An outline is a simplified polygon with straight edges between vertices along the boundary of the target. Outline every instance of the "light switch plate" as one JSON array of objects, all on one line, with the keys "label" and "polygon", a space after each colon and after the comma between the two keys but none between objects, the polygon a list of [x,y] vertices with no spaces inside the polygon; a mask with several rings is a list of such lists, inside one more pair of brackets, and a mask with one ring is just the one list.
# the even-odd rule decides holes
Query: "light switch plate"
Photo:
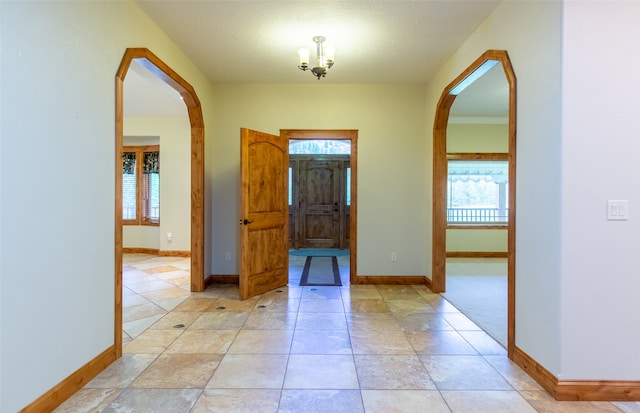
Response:
[{"label": "light switch plate", "polygon": [[607,207],[607,216],[608,220],[628,220],[628,200],[609,200]]}]

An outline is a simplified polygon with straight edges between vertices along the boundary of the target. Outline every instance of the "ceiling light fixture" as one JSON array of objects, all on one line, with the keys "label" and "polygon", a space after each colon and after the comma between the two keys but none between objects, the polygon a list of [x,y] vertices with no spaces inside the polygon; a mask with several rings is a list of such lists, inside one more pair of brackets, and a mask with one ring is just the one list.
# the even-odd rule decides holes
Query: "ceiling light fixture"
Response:
[{"label": "ceiling light fixture", "polygon": [[299,63],[298,68],[304,71],[311,70],[311,73],[319,79],[326,76],[327,71],[333,66],[334,62],[335,48],[328,46],[325,49],[324,42],[326,37],[320,36],[316,36],[311,39],[316,43],[316,51],[317,65],[311,69],[309,65],[310,50],[306,48],[298,49],[299,59]]}]

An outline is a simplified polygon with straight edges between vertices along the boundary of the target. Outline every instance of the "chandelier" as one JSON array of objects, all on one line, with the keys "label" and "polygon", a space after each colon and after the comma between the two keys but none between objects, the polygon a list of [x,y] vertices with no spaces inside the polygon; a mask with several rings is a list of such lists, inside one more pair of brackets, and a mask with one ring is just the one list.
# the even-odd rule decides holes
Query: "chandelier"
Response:
[{"label": "chandelier", "polygon": [[298,68],[304,71],[310,70],[313,75],[317,77],[318,81],[321,77],[325,77],[328,70],[333,66],[334,62],[335,49],[327,45],[326,50],[324,45],[325,37],[321,36],[316,36],[311,39],[316,43],[316,50],[317,65],[312,68],[309,66],[310,50],[306,48],[298,49],[299,59],[299,63]]}]

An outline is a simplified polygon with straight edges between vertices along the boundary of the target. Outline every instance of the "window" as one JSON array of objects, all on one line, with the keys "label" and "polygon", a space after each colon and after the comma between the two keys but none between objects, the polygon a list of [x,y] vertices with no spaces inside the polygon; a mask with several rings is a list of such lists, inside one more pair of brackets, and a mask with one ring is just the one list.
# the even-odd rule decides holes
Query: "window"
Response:
[{"label": "window", "polygon": [[159,211],[159,146],[141,146],[139,147],[124,147],[123,152],[123,223],[127,225],[159,225],[160,216]]},{"label": "window", "polygon": [[447,215],[447,222],[451,225],[505,225],[508,220],[508,163],[506,154],[453,154],[448,156]]}]

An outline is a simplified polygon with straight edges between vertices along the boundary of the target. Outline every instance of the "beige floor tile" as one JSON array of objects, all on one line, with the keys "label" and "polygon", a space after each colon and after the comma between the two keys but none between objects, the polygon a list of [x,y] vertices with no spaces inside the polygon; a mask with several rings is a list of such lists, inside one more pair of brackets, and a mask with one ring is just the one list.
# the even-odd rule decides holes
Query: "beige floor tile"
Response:
[{"label": "beige floor tile", "polygon": [[296,330],[342,330],[347,331],[347,322],[344,313],[325,313],[321,312],[313,313],[306,313],[300,312],[297,316],[296,324],[295,326]]},{"label": "beige floor tile", "polygon": [[459,313],[459,310],[445,299],[445,298],[438,294],[433,296],[433,294],[429,295],[420,294],[427,302],[427,303],[433,307],[436,312],[443,313]]},{"label": "beige floor tile", "polygon": [[173,311],[168,313],[149,328],[155,330],[167,330],[181,327],[175,327],[181,325],[183,326],[180,328],[188,328],[199,316],[205,313],[193,312],[181,312]]},{"label": "beige floor tile", "polygon": [[228,330],[239,329],[243,326],[249,315],[249,313],[243,312],[228,312],[209,312],[199,313],[201,314],[191,325],[188,329],[209,329]]},{"label": "beige floor tile", "polygon": [[454,327],[454,329],[459,330],[476,331],[480,331],[481,329],[467,317],[461,313],[446,313],[446,312],[442,314],[446,321]]},{"label": "beige floor tile", "polygon": [[522,396],[515,391],[441,391],[442,395],[453,413],[465,413],[469,412],[480,413],[536,413],[536,411]]},{"label": "beige floor tile", "polygon": [[186,330],[179,336],[167,350],[168,353],[185,353],[189,354],[202,353],[225,354],[239,331],[237,330]]},{"label": "beige floor tile", "polygon": [[219,298],[228,287],[223,285],[211,284],[205,291],[199,292],[192,292],[190,296],[192,298]]},{"label": "beige floor tile", "polygon": [[354,361],[352,356],[346,355],[290,355],[284,384],[284,388],[289,389],[358,389],[359,387]]},{"label": "beige floor tile", "polygon": [[343,300],[344,304],[344,308],[346,312],[365,313],[386,313],[390,311],[389,307],[385,301],[381,299],[360,299],[348,298]]},{"label": "beige floor tile", "polygon": [[255,389],[281,389],[283,384],[288,357],[287,355],[232,355],[230,354],[225,356],[210,380],[206,387],[209,388],[232,388]]},{"label": "beige floor tile", "polygon": [[278,389],[206,389],[202,394],[191,411],[191,413],[207,413],[211,412],[238,413],[274,413],[278,412],[281,391]]},{"label": "beige floor tile", "polygon": [[202,392],[202,389],[125,389],[102,413],[112,413],[133,412],[137,413],[182,412],[189,412]]},{"label": "beige floor tile", "polygon": [[293,330],[240,330],[228,351],[229,354],[289,354],[293,335]]},{"label": "beige floor tile", "polygon": [[173,329],[171,330],[148,330],[139,335],[125,346],[123,348],[123,353],[138,354],[144,353],[149,354],[158,354],[163,352],[183,333],[183,329]]},{"label": "beige floor tile", "polygon": [[402,330],[407,331],[419,331],[442,330],[453,330],[453,327],[438,313],[426,313],[422,314],[394,314],[394,317]]},{"label": "beige floor tile", "polygon": [[379,390],[386,389],[418,389],[435,390],[436,386],[431,379],[424,365],[418,357],[414,355],[354,355],[361,390],[362,389],[375,389]]},{"label": "beige floor tile", "polygon": [[161,307],[151,302],[147,301],[147,302],[142,304],[126,307],[123,308],[122,316],[123,318],[123,323],[126,323],[158,315],[164,315],[168,312]]},{"label": "beige floor tile", "polygon": [[348,299],[354,300],[355,299],[383,299],[375,285],[353,285],[348,288],[342,288],[342,295],[345,300]]},{"label": "beige floor tile", "polygon": [[279,413],[362,413],[364,412],[360,391],[356,390],[309,390],[283,389],[280,404]]},{"label": "beige floor tile", "polygon": [[127,286],[133,291],[139,294],[151,292],[169,288],[176,288],[173,284],[160,280],[155,280],[153,281],[137,283],[128,283]]},{"label": "beige floor tile", "polygon": [[187,312],[205,312],[216,302],[217,298],[188,298],[175,308],[174,311]]},{"label": "beige floor tile", "polygon": [[181,297],[185,297],[185,299],[190,295],[189,291],[182,288],[177,287],[170,283],[170,287],[161,289],[154,291],[142,293],[140,294],[151,301],[155,302],[174,298]]},{"label": "beige floor tile", "polygon": [[415,354],[414,350],[402,331],[386,331],[382,332],[374,330],[354,330],[350,331],[353,354]]},{"label": "beige floor tile", "polygon": [[263,330],[276,329],[274,330],[292,329],[295,327],[297,314],[294,312],[277,312],[265,311],[261,309],[258,309],[250,314],[247,313],[248,317],[243,326],[244,329]]},{"label": "beige floor tile", "polygon": [[459,331],[460,335],[468,342],[472,345],[477,352],[482,355],[506,355],[507,353],[506,349],[484,331]]},{"label": "beige floor tile", "polygon": [[316,299],[317,298],[301,298],[299,310],[301,312],[319,312],[330,313],[328,312],[343,313],[344,311],[344,306],[341,298]]},{"label": "beige floor tile", "polygon": [[400,327],[396,318],[392,315],[388,313],[346,313],[346,317],[348,328],[355,331],[362,330],[401,331]]},{"label": "beige floor tile", "polygon": [[410,344],[417,354],[463,355],[477,355],[478,353],[458,332],[442,330],[440,331],[406,331],[405,334]]},{"label": "beige floor tile", "polygon": [[315,286],[305,286],[302,290],[301,299],[342,299],[340,288],[331,287]]},{"label": "beige floor tile", "polygon": [[258,301],[257,305],[262,311],[269,312],[297,312],[299,308],[300,300],[299,298],[289,298],[285,296],[278,296],[272,295],[266,296],[262,295]]},{"label": "beige floor tile", "polygon": [[53,413],[76,413],[80,412],[87,413],[100,413],[109,406],[109,404],[119,396],[123,389],[98,389],[82,388],[54,410]]},{"label": "beige floor tile", "polygon": [[159,306],[168,311],[172,311],[179,305],[187,299],[190,297],[187,295],[183,295],[185,296],[180,296],[176,297],[157,300],[154,300],[154,303]]},{"label": "beige floor tile", "polygon": [[204,388],[210,379],[214,371],[218,366],[223,356],[216,354],[162,354],[146,368],[147,369],[134,380],[130,387],[137,388]]},{"label": "beige floor tile", "polygon": [[386,300],[408,300],[417,299],[421,297],[419,293],[410,285],[376,285],[377,288],[381,296]]},{"label": "beige floor tile", "polygon": [[256,307],[259,300],[259,296],[242,301],[238,299],[229,298],[225,298],[221,297],[214,303],[213,303],[209,309],[209,311],[220,311],[223,306],[224,311],[239,312],[250,312]]},{"label": "beige floor tile", "polygon": [[346,328],[339,330],[303,330],[297,329],[294,334],[291,349],[291,354],[352,354],[351,344],[349,335]]},{"label": "beige floor tile", "polygon": [[[497,355],[495,356],[487,355],[483,358],[506,379],[515,390],[543,390],[541,386],[537,383],[519,367],[514,363],[505,355]],[[640,409],[639,411],[636,413],[640,413]]]},{"label": "beige floor tile", "polygon": [[128,335],[133,338],[138,336],[164,316],[166,313],[162,314],[159,314],[149,317],[127,322],[123,322],[123,331]]},{"label": "beige floor tile", "polygon": [[390,312],[404,315],[405,314],[411,314],[434,313],[437,311],[421,297],[416,297],[418,298],[402,299],[385,300],[389,308]]},{"label": "beige floor tile", "polygon": [[132,292],[131,294],[127,295],[123,295],[122,305],[123,307],[123,313],[125,308],[148,304],[151,302],[142,296]]},{"label": "beige floor tile", "polygon": [[442,413],[450,413],[449,409],[438,391],[428,390],[362,390],[362,397],[366,413],[394,413],[417,412]]},{"label": "beige floor tile", "polygon": [[484,360],[482,356],[423,355],[419,357],[423,362],[433,381],[440,390],[513,390],[513,388]]},{"label": "beige floor tile", "polygon": [[156,273],[157,278],[162,280],[169,281],[176,279],[185,278],[190,278],[190,272],[179,269],[178,269],[174,267],[173,266],[171,271],[164,272],[157,274]]},{"label": "beige floor tile", "polygon": [[88,383],[84,388],[122,389],[127,387],[158,357],[157,354],[123,354],[123,356],[115,361]]}]

